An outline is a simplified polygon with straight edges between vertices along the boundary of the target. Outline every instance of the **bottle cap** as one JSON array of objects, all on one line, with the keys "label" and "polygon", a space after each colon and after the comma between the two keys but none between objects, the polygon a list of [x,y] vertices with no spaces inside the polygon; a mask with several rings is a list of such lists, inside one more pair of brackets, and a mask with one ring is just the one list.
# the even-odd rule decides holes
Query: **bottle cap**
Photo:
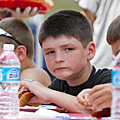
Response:
[{"label": "bottle cap", "polygon": [[14,44],[4,44],[3,46],[3,50],[14,50]]}]

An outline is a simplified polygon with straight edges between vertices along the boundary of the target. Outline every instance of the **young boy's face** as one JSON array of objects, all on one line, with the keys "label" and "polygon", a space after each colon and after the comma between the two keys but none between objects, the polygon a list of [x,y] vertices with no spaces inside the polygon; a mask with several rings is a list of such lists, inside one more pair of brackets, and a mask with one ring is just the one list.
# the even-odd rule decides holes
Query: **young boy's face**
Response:
[{"label": "young boy's face", "polygon": [[87,53],[88,53],[86,49],[84,49],[81,43],[81,42],[74,38],[73,37],[69,38],[64,36],[62,36],[55,38],[51,37],[47,38],[42,44],[43,52],[48,69],[51,73],[52,74],[56,77],[63,80],[76,79],[82,75],[84,70],[85,70],[85,65],[87,68]]}]

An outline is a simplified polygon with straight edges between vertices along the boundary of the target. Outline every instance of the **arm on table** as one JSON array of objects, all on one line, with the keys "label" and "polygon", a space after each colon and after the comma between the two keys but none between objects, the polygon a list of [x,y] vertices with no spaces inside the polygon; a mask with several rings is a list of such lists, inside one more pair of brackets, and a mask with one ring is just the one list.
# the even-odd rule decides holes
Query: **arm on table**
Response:
[{"label": "arm on table", "polygon": [[75,96],[70,95],[65,93],[56,91],[48,88],[44,86],[36,81],[30,82],[27,80],[23,80],[25,81],[21,81],[21,87],[24,86],[24,87],[29,89],[30,91],[36,95],[37,96],[32,97],[29,102],[41,102],[45,104],[50,103],[54,103],[61,107],[70,112],[82,113],[87,114],[91,114],[91,111],[86,108],[86,106],[79,104],[79,108],[78,110],[78,106],[76,106],[78,102]]}]

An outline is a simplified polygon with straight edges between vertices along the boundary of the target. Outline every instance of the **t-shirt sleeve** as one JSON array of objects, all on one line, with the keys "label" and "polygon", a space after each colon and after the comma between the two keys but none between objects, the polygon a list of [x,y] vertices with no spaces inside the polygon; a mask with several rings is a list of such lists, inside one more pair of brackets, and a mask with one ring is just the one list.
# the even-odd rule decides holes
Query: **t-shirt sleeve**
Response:
[{"label": "t-shirt sleeve", "polygon": [[97,11],[100,4],[100,0],[79,0],[79,3],[78,4],[81,8],[86,9],[90,11],[95,14],[96,14]]}]

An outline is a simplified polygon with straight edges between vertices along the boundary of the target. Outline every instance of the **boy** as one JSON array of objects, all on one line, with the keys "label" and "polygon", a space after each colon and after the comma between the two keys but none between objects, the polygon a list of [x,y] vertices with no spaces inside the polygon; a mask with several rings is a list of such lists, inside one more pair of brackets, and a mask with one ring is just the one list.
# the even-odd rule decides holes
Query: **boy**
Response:
[{"label": "boy", "polygon": [[27,87],[32,92],[37,96],[32,98],[31,98],[30,102],[39,101],[45,103],[54,103],[61,107],[70,112],[77,112],[79,113],[90,114],[92,110],[88,110],[86,106],[79,104],[79,107],[75,105],[79,102],[75,99],[79,92],[86,88],[91,88],[98,84],[107,83],[111,82],[111,71],[107,69],[104,69],[96,71],[95,67],[94,67],[90,64],[90,60],[94,57],[95,53],[95,45],[92,41],[92,30],[91,25],[87,18],[80,13],[75,11],[69,10],[64,10],[59,12],[58,12],[49,17],[42,25],[39,34],[39,41],[41,46],[43,50],[43,52],[48,69],[56,78],[49,87],[50,88],[47,88],[38,83],[34,81],[31,83],[33,83],[31,86],[29,81],[27,80],[21,82],[21,86]]},{"label": "boy", "polygon": [[[92,105],[92,108],[95,109],[97,109],[99,111],[103,110],[105,108],[111,108],[112,94],[112,87],[111,83],[103,85],[98,85],[93,88],[94,89],[89,89],[89,90],[87,89],[82,91],[77,97],[78,100],[80,104],[84,104],[83,94],[84,96],[84,94],[89,92],[89,97],[88,95],[89,101],[89,105],[93,104]],[[112,51],[113,55],[117,56],[120,51],[120,46],[119,48],[120,44],[120,14],[110,25],[107,32],[107,41],[112,48]],[[104,94],[105,93],[107,94]]]},{"label": "boy", "polygon": [[21,20],[14,18],[6,18],[1,21],[0,22],[0,54],[4,51],[2,49],[3,44],[14,44],[15,46],[15,53],[19,59],[21,64],[21,80],[26,79],[32,79],[41,83],[47,87],[51,82],[49,75],[43,70],[37,67],[33,60],[34,54],[34,42],[32,33],[30,29],[27,25],[26,23],[25,23]]}]

